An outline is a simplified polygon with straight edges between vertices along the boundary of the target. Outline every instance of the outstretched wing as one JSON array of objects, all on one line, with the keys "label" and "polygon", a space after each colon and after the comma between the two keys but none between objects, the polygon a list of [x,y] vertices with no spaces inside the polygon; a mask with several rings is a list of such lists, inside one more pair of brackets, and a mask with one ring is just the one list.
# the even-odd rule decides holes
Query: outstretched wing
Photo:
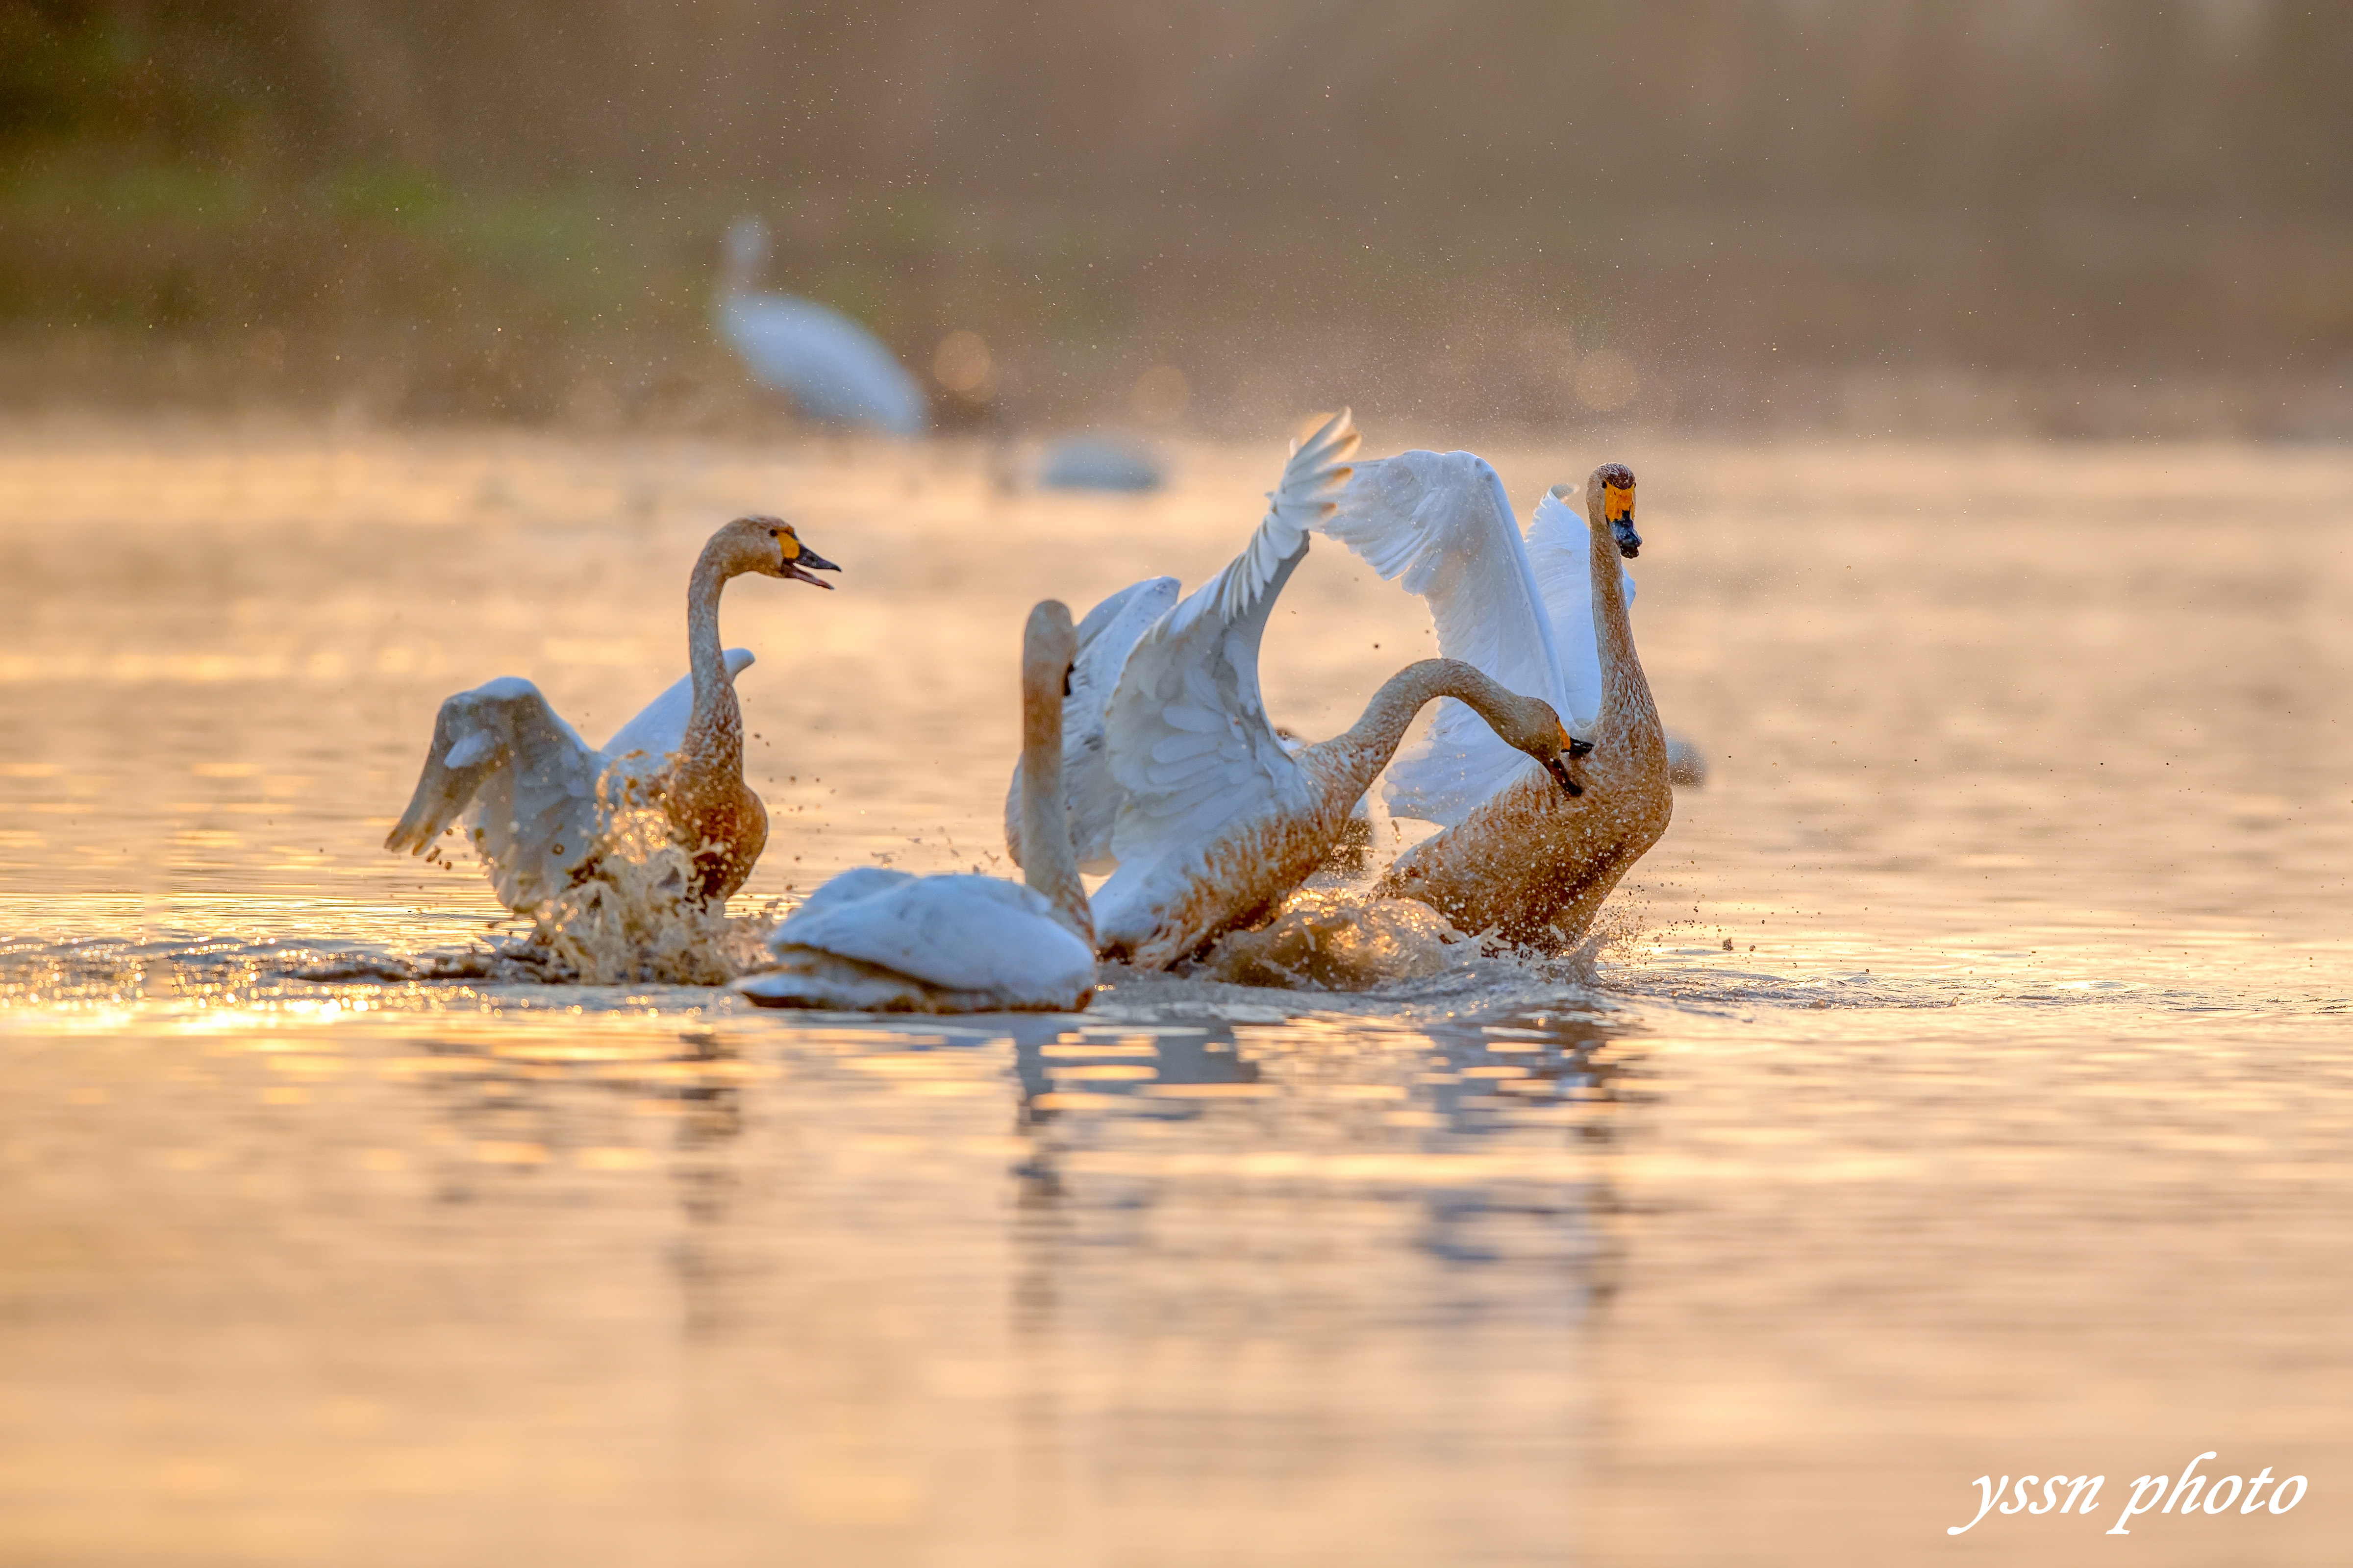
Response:
[{"label": "outstretched wing", "polygon": [[[617,761],[638,752],[651,759],[664,759],[682,746],[692,707],[692,679],[691,674],[673,684],[615,733],[603,749],[604,755]],[[730,683],[756,660],[750,649],[726,649],[723,657]]]},{"label": "outstretched wing", "polygon": [[[1093,607],[1077,627],[1078,649],[1063,706],[1063,782],[1077,861],[1082,870],[1100,875],[1114,868],[1111,834],[1122,792],[1111,772],[1106,746],[1105,713],[1127,659],[1145,633],[1177,602],[1181,586],[1175,577],[1156,577],[1134,584]],[[1017,760],[1005,807],[1006,840],[1015,865],[1025,864],[1020,835],[1023,768]]]},{"label": "outstretched wing", "polygon": [[[1559,497],[1547,493],[1537,506],[1526,541],[1536,587],[1559,649],[1566,702],[1555,704],[1575,731],[1586,731],[1597,721],[1602,700],[1602,679],[1593,620],[1589,531],[1586,518]],[[1630,605],[1634,596],[1635,584],[1621,563],[1620,568],[1624,595]]]},{"label": "outstretched wing", "polygon": [[[1470,663],[1512,690],[1542,697],[1565,716],[1574,712],[1563,689],[1559,656],[1526,550],[1500,479],[1487,462],[1472,453],[1417,450],[1360,465],[1324,530],[1360,556],[1380,574],[1424,599],[1433,616],[1441,656]],[[1504,742],[1468,705],[1445,698],[1428,731],[1400,750],[1388,767],[1384,796],[1393,813],[1450,825],[1535,763]]]},{"label": "outstretched wing", "polygon": [[470,836],[501,902],[511,910],[527,910],[570,885],[574,875],[593,858],[597,844],[596,784],[604,763],[528,680],[505,677],[446,700],[438,715],[433,742],[407,810],[386,839],[387,850],[420,853],[464,813]]},{"label": "outstretched wing", "polygon": [[1229,825],[1269,813],[1306,808],[1312,799],[1307,783],[1266,718],[1258,679],[1260,644],[1273,602],[1309,547],[1308,529],[1329,513],[1358,438],[1345,410],[1295,447],[1268,512],[1244,551],[1218,575],[1151,626],[1128,656],[1104,719],[1109,769],[1122,792],[1111,840],[1121,868],[1098,896],[1098,908],[1113,908],[1158,884],[1149,874],[1162,860],[1200,855]]}]

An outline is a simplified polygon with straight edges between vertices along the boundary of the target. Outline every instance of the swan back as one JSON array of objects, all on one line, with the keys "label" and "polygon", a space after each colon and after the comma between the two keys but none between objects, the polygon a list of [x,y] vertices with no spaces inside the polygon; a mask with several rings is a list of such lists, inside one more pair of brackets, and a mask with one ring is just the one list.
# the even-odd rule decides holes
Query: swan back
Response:
[{"label": "swan back", "polygon": [[1044,896],[1018,884],[987,876],[962,874],[921,877],[862,868],[830,880],[776,930],[769,943],[780,955],[796,946],[869,963],[951,992],[992,993],[1015,1007],[1067,1007],[1092,985],[1095,958],[1091,949],[1062,926]]}]

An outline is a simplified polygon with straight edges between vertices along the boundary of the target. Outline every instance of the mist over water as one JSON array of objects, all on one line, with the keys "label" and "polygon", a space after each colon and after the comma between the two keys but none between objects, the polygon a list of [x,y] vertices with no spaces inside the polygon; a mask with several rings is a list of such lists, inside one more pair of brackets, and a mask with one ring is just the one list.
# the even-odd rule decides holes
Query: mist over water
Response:
[{"label": "mist over water", "polygon": [[[1020,617],[1042,594],[1084,606],[1151,572],[1205,577],[1259,517],[1281,442],[1183,445],[1167,491],[1118,500],[999,490],[981,446],[776,445],[95,422],[15,427],[0,438],[0,1068],[14,1110],[0,1136],[0,1542],[13,1558],[86,1562],[1745,1562],[2078,1561],[2109,1520],[1966,1522],[1982,1469],[2105,1471],[2112,1488],[2202,1451],[2315,1479],[2295,1513],[2136,1526],[2134,1552],[2155,1563],[2334,1561],[2352,1381],[2339,1219],[2353,1182],[2348,804],[2347,458],[2333,450],[1671,443],[1494,451],[1514,495],[1620,458],[1644,479],[1637,639],[1668,725],[1701,743],[1714,773],[1614,900],[1596,950],[1567,961],[1514,958],[1331,885],[1192,976],[1124,975],[1069,1019],[788,1018],[674,979],[573,986],[455,960],[513,936],[478,874],[382,853],[444,694],[515,673],[598,741],[684,667],[684,575],[707,531],[740,510],[775,510],[843,570],[838,594],[742,578],[722,604],[772,839],[733,912],[747,920],[851,864],[1007,871],[997,822],[1016,744]],[[1339,730],[1382,678],[1431,647],[1418,607],[1321,542],[1282,600],[1265,654],[1273,717],[1310,739]]]}]

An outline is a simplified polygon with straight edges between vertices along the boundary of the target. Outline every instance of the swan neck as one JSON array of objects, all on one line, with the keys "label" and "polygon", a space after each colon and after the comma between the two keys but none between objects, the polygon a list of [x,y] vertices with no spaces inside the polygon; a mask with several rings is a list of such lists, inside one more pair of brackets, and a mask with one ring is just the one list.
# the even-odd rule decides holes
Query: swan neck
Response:
[{"label": "swan neck", "polygon": [[1513,694],[1473,667],[1456,659],[1432,658],[1409,665],[1377,689],[1357,722],[1340,735],[1302,752],[1300,760],[1335,795],[1344,795],[1350,808],[1391,759],[1413,719],[1429,701],[1451,696],[1466,703],[1499,730],[1509,722],[1505,706]]},{"label": "swan neck", "polygon": [[685,764],[699,770],[723,768],[741,773],[743,736],[740,708],[726,671],[718,623],[719,600],[728,574],[707,548],[691,576],[688,610],[690,666],[693,701],[682,748]]},{"label": "swan neck", "polygon": [[1061,923],[1092,950],[1096,940],[1091,908],[1075,858],[1063,783],[1062,701],[1058,687],[1061,668],[1025,672],[1023,697],[1023,737],[1021,812],[1022,868],[1026,885],[1049,900]]},{"label": "swan neck", "polygon": [[1597,485],[1588,500],[1588,515],[1594,628],[1603,689],[1599,729],[1659,727],[1653,700],[1635,649],[1622,578],[1623,569],[1612,529],[1605,519],[1601,487]]}]

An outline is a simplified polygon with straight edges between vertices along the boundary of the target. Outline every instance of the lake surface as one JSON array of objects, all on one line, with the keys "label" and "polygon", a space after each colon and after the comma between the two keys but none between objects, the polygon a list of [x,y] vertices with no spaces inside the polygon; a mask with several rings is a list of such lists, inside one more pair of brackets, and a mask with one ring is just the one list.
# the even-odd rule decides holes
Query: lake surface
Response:
[{"label": "lake surface", "polygon": [[[1016,647],[1035,598],[1087,605],[1140,575],[1214,572],[1258,521],[1283,446],[1185,447],[1172,489],[1144,499],[998,493],[977,446],[732,445],[166,424],[0,427],[0,1561],[62,1564],[1797,1564],[2342,1562],[2353,1486],[2353,453],[2284,448],[1618,445],[1493,452],[1516,498],[1616,458],[1642,479],[1637,637],[1663,712],[1714,769],[1617,897],[1591,963],[1473,959],[1356,994],[1123,977],[1073,1018],[919,1021],[776,1016],[706,990],[301,982],[306,962],[465,944],[500,915],[479,875],[384,854],[442,696],[499,674],[528,675],[594,741],[683,671],[683,577],[709,530],[742,510],[776,510],[843,569],[839,593],[740,578],[723,606],[774,833],[744,910],[861,863],[1004,870],[998,814],[1017,738]],[[1324,542],[1284,596],[1265,655],[1275,716],[1312,738],[1340,729],[1382,678],[1432,647],[1419,607]],[[2127,1549],[2099,1544],[2136,1481],[2211,1450],[2205,1473],[2309,1477],[2292,1512],[2136,1518]],[[2105,1474],[2094,1517],[1976,1514],[1979,1475]],[[1370,429],[1372,453],[1432,437]]]}]

